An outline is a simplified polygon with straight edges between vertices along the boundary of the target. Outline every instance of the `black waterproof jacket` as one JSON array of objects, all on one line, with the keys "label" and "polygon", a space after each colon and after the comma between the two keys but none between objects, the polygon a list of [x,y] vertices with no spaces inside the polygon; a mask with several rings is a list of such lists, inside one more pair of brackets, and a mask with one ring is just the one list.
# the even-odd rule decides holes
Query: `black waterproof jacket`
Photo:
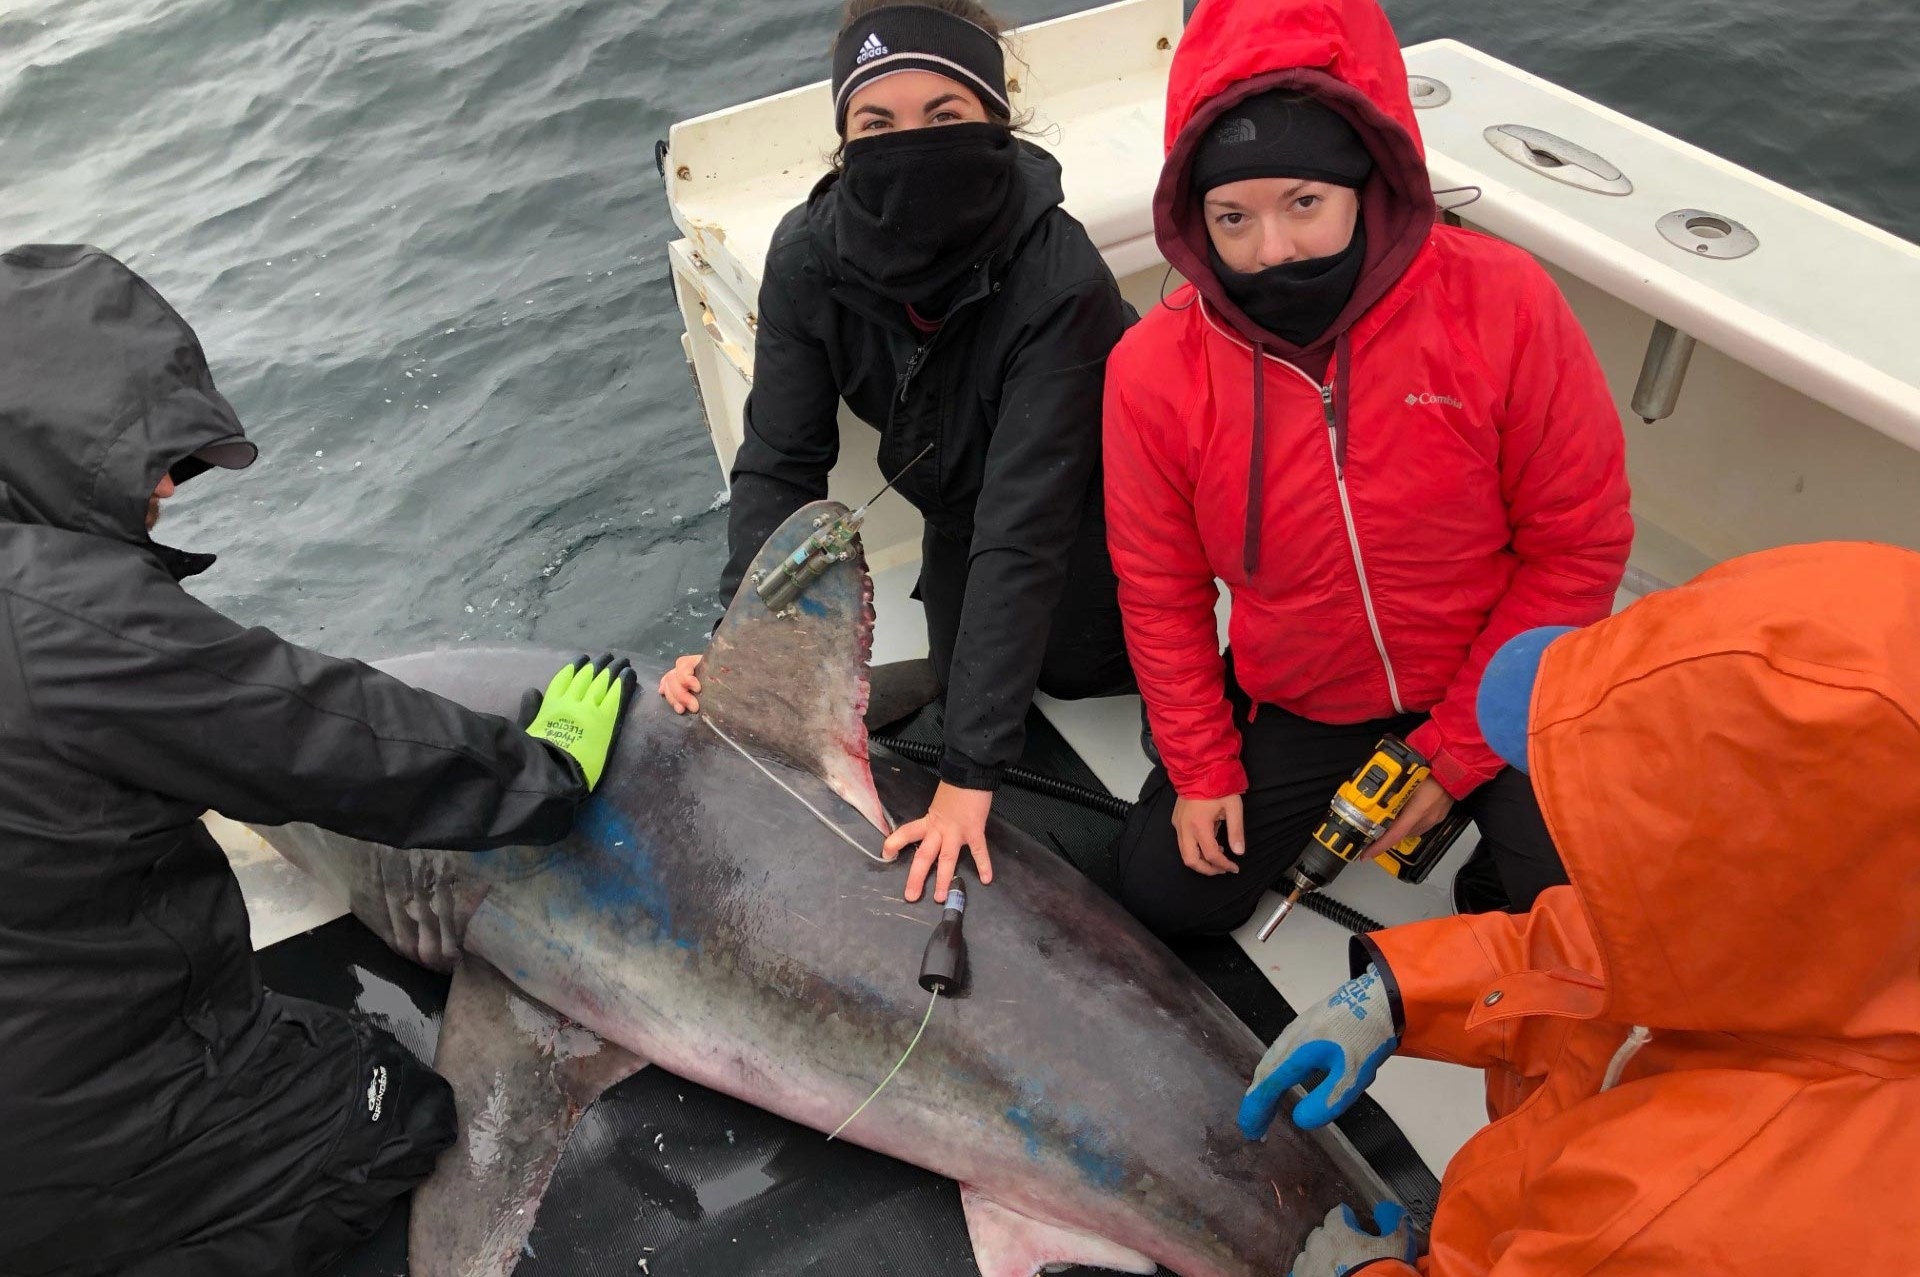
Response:
[{"label": "black waterproof jacket", "polygon": [[[353,661],[331,659],[226,619],[189,596],[178,581],[213,561],[155,545],[145,524],[149,496],[160,479],[253,459],[234,412],[215,389],[195,334],[151,286],[95,248],[27,247],[0,256],[0,1272],[13,1243],[83,1231],[95,1217],[125,1232],[143,1203],[115,1192],[191,1140],[196,1118],[241,1077],[266,1021],[242,898],[224,854],[197,819],[209,808],[256,824],[306,821],[380,843],[461,849],[556,840],[566,832],[586,789],[572,762],[502,719],[472,713]],[[337,1087],[304,1102],[339,1105]]]},{"label": "black waterproof jacket", "polygon": [[965,600],[947,697],[943,779],[968,788],[992,788],[1021,750],[1024,724],[1075,537],[1103,535],[1099,464],[1105,360],[1134,315],[1083,227],[1063,210],[1059,163],[1039,148],[1020,142],[1026,206],[1009,241],[978,266],[939,331],[929,337],[912,325],[904,307],[851,282],[836,266],[837,174],[831,174],[779,224],[770,247],[759,300],[754,386],[747,403],[744,438],[731,471],[730,560],[721,586],[729,603],[755,553],[780,522],[805,503],[824,498],[839,446],[838,402],[879,431],[879,469],[891,477],[931,443],[932,451],[902,477],[897,488],[938,532],[971,548]]}]

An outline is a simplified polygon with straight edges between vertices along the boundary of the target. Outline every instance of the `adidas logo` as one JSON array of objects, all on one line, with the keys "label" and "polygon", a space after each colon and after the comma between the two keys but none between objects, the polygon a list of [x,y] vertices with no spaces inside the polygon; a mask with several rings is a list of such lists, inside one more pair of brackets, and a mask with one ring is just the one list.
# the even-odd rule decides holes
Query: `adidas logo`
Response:
[{"label": "adidas logo", "polygon": [[856,59],[856,66],[863,65],[876,58],[888,56],[889,50],[881,41],[875,32],[869,35],[861,46]]},{"label": "adidas logo", "polygon": [[1409,393],[1404,401],[1408,406],[1435,405],[1443,405],[1458,409],[1465,409],[1464,402],[1455,397],[1428,392],[1419,394]]},{"label": "adidas logo", "polygon": [[382,1118],[383,1104],[387,1086],[387,1069],[383,1066],[376,1066],[372,1073],[366,1094],[367,1104],[371,1121],[376,1123]]},{"label": "adidas logo", "polygon": [[1257,131],[1254,121],[1249,118],[1241,117],[1227,120],[1218,126],[1214,132],[1213,139],[1217,144],[1227,145],[1253,142],[1257,140]]}]

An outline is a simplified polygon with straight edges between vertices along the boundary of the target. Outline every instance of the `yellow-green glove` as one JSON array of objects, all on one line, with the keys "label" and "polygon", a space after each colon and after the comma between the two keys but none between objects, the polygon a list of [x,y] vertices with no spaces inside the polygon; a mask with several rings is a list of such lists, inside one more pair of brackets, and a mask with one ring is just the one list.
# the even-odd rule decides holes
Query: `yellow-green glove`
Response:
[{"label": "yellow-green glove", "polygon": [[597,786],[614,746],[637,679],[627,659],[617,661],[609,654],[592,661],[584,655],[559,671],[550,681],[535,716],[526,729],[529,735],[547,742],[568,753],[580,766],[590,792]]}]

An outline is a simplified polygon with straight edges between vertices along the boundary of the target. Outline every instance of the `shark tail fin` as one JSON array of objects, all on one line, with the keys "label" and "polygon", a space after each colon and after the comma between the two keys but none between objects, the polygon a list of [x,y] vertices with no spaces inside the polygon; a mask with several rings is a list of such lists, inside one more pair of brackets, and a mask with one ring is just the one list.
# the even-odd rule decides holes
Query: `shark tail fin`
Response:
[{"label": "shark tail fin", "polygon": [[434,1066],[453,1085],[460,1126],[457,1142],[414,1196],[409,1241],[413,1277],[502,1277],[518,1263],[543,1196],[568,1139],[594,1100],[606,1089],[643,1068],[646,1062],[524,995],[485,960],[468,953],[454,973]]}]

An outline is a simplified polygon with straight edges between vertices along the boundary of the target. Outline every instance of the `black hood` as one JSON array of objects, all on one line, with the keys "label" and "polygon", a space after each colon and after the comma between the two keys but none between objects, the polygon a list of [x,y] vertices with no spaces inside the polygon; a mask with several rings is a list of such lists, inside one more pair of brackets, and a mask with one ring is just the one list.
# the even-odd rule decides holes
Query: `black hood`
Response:
[{"label": "black hood", "polygon": [[251,464],[256,454],[230,405],[215,387],[198,339],[183,318],[142,278],[104,251],[84,245],[30,245],[0,254],[0,511],[0,521],[46,526],[105,538],[157,551],[178,577],[207,567],[212,558],[171,551],[152,542],[145,523],[150,496],[169,471],[179,483],[215,465],[236,470]]},{"label": "black hood", "polygon": [[[1061,165],[1052,155],[1023,138],[1016,138],[1023,204],[1002,246],[994,251],[990,259],[996,268],[1011,259],[1036,225],[1053,209],[1064,203]],[[840,266],[836,244],[840,173],[832,170],[820,180],[809,195],[807,217],[813,253],[838,291],[849,289],[865,292]]]}]

